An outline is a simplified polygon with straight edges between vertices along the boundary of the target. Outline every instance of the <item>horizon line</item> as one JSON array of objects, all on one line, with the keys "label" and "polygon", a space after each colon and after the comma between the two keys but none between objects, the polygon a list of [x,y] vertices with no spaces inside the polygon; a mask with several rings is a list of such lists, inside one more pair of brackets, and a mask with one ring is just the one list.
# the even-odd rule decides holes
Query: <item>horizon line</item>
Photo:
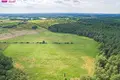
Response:
[{"label": "horizon line", "polygon": [[120,14],[120,13],[100,13],[94,12],[96,13],[92,12],[94,13],[80,13],[70,12],[72,13],[68,12],[53,12],[47,13],[49,12],[41,13],[36,13],[32,12],[34,13],[0,13],[1,14]]}]

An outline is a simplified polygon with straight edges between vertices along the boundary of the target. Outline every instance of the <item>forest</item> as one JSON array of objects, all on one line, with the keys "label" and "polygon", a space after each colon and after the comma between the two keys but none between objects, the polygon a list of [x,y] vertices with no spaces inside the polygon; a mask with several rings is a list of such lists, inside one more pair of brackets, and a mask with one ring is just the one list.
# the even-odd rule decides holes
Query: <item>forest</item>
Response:
[{"label": "forest", "polygon": [[97,59],[95,63],[96,63],[95,72],[93,77],[86,77],[86,76],[81,79],[84,80],[119,80],[120,78],[120,20],[117,18],[95,18],[91,19],[81,19],[76,22],[63,24],[58,24],[50,26],[49,29],[51,31],[61,33],[67,33],[76,34],[81,36],[85,36],[93,39],[98,42],[99,42],[100,46],[99,48],[100,52],[98,56],[95,58]]}]

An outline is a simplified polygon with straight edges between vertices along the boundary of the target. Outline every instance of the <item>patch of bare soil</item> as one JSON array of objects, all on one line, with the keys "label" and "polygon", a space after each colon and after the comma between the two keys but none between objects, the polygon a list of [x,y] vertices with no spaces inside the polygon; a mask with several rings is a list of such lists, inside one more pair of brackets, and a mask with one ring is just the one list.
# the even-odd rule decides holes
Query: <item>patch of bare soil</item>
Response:
[{"label": "patch of bare soil", "polygon": [[17,62],[16,62],[14,66],[15,66],[15,68],[22,70],[24,69],[24,66],[21,64]]},{"label": "patch of bare soil", "polygon": [[88,75],[92,76],[94,73],[94,69],[95,63],[94,62],[94,58],[88,57],[89,56],[85,56],[81,58],[84,60],[84,64],[83,64],[82,68],[86,69],[88,71]]},{"label": "patch of bare soil", "polygon": [[38,32],[34,30],[27,30],[15,31],[13,30],[8,33],[0,34],[0,40],[3,40],[12,38],[25,35],[33,34],[37,34]]},{"label": "patch of bare soil", "polygon": [[[23,57],[22,59],[23,61],[28,62],[32,64],[33,64],[37,61],[36,60],[34,57],[32,58]],[[21,60],[21,59],[20,58],[20,60]]]}]

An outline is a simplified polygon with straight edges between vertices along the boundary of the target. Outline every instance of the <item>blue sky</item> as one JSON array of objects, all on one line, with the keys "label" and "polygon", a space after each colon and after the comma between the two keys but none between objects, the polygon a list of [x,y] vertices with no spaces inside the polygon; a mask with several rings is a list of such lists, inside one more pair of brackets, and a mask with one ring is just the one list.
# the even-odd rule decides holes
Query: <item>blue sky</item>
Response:
[{"label": "blue sky", "polygon": [[120,13],[120,0],[18,0],[14,3],[4,3],[0,2],[0,13]]}]

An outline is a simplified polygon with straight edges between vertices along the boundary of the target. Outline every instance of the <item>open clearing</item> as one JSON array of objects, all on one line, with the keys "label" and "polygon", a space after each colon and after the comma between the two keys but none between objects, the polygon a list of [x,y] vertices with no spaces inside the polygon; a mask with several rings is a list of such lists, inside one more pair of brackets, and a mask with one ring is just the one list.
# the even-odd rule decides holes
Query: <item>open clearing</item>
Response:
[{"label": "open clearing", "polygon": [[[23,71],[28,74],[29,80],[62,80],[64,79],[64,75],[66,75],[67,78],[70,79],[78,78],[83,75],[88,75],[92,76],[94,72],[94,59],[99,51],[97,48],[98,48],[98,43],[96,42],[92,39],[80,36],[70,34],[56,33],[51,32],[43,28],[40,28],[37,32],[35,31],[27,31],[25,30],[13,32],[9,38],[1,36],[0,39],[1,41],[12,42],[38,42],[45,41],[49,44],[9,44],[7,48],[4,50],[4,54],[7,56],[12,57],[14,64],[15,67],[22,70]],[[53,44],[53,42],[73,42],[73,44]]]},{"label": "open clearing", "polygon": [[[27,35],[22,36],[13,38],[5,41],[11,42],[18,41],[16,42],[25,41],[34,42],[46,40],[45,41],[49,43],[47,44],[10,44],[4,52],[4,54],[13,58],[14,64],[15,67],[20,69],[24,71],[28,74],[29,78],[29,80],[62,80],[64,79],[63,74],[66,74],[67,78],[73,78],[80,77],[80,75],[89,74],[87,75],[92,75],[94,71],[94,59],[98,52],[97,48],[98,44],[93,40],[88,38],[82,37],[76,35],[66,34],[53,33],[46,30],[47,31],[42,32],[42,33]],[[52,44],[53,41],[60,42],[72,42],[75,44]]]}]

